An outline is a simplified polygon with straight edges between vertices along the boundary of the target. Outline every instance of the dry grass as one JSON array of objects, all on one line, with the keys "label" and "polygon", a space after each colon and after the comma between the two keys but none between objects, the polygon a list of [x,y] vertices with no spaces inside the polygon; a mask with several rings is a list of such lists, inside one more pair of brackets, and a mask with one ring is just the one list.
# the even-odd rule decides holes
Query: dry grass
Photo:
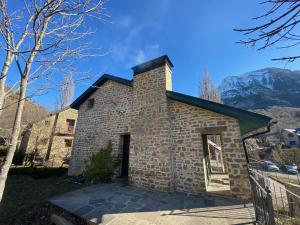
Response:
[{"label": "dry grass", "polygon": [[79,219],[62,210],[55,207],[46,201],[50,198],[50,197],[83,187],[81,185],[69,183],[66,176],[55,176],[44,179],[35,179],[28,175],[10,175],[8,178],[3,200],[0,206],[0,225],[51,225],[49,219],[52,213],[55,213],[63,216],[75,224],[85,224]]}]

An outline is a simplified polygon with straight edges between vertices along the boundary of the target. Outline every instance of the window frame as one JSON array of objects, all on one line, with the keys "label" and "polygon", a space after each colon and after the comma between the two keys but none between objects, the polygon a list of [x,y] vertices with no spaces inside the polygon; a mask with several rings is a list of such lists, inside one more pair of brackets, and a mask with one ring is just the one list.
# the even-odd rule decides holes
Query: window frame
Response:
[{"label": "window frame", "polygon": [[92,109],[93,108],[95,103],[95,99],[93,98],[89,98],[87,101],[87,110]]}]

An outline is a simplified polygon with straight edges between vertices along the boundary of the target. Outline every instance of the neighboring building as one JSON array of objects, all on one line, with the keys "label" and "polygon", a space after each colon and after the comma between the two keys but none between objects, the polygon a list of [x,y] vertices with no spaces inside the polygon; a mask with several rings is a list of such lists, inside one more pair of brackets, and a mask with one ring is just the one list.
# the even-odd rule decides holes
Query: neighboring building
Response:
[{"label": "neighboring building", "polygon": [[[11,135],[17,107],[18,99],[18,94],[19,93],[15,92],[10,94],[6,98],[6,103],[2,112],[0,116],[0,146],[3,145],[7,145],[9,141]],[[48,111],[44,108],[36,104],[30,100],[26,98],[22,115],[21,127],[22,132],[27,125],[27,124],[36,122],[46,117],[50,112]],[[8,91],[10,87],[6,87],[6,91]]]},{"label": "neighboring building", "polygon": [[297,128],[293,129],[285,129],[281,130],[281,139],[283,142],[285,147],[300,147],[300,128]]},{"label": "neighboring building", "polygon": [[246,198],[250,196],[250,188],[247,171],[245,155],[241,136],[267,126],[272,118],[269,117],[172,91],[171,69],[173,65],[167,56],[163,56],[134,67],[133,81],[110,75],[104,75],[71,104],[71,108],[78,109],[78,119],[72,151],[69,175],[80,175],[84,170],[85,162],[91,154],[97,152],[111,140],[114,154],[122,155],[122,163],[120,175],[129,179],[129,183],[136,186],[168,192],[173,191],[199,193],[207,191],[207,170],[205,160],[208,153],[207,135],[221,135],[221,145],[230,183],[231,196]]},{"label": "neighboring building", "polygon": [[77,110],[67,108],[62,110],[54,112],[44,119],[29,126],[23,133],[23,137],[19,148],[23,150],[27,153],[35,152],[36,161],[39,161],[43,163],[47,163],[51,166],[59,166],[70,157],[71,149],[73,141],[75,128],[77,117]]}]

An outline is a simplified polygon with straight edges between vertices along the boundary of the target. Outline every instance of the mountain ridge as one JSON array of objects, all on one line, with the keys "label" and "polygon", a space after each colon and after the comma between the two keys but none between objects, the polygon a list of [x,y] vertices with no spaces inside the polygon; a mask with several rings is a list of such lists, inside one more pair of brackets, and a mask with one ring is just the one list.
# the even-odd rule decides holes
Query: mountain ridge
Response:
[{"label": "mountain ridge", "polygon": [[243,75],[225,77],[219,87],[221,93],[222,101],[226,104],[245,109],[266,109],[274,106],[289,107],[300,107],[300,70],[294,70],[284,69],[273,67],[269,67],[260,69],[242,74]]}]

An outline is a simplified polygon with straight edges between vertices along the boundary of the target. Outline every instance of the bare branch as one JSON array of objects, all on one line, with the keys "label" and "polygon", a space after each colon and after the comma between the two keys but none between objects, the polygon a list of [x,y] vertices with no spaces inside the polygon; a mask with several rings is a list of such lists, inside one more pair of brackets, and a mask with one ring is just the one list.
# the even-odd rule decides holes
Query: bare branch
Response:
[{"label": "bare branch", "polygon": [[[258,20],[267,19],[271,17],[268,22],[263,23],[260,25],[248,28],[238,29],[233,30],[243,33],[246,37],[252,35],[248,39],[239,41],[238,43],[247,45],[256,46],[260,43],[263,44],[256,49],[262,50],[271,46],[276,45],[282,42],[289,43],[282,46],[278,48],[287,48],[292,47],[298,45],[300,40],[300,36],[293,33],[292,32],[296,30],[298,25],[300,22],[300,0],[268,0],[261,3],[262,4],[270,4],[272,5],[271,9],[261,16],[255,17],[254,20]],[[292,56],[290,57],[284,57],[272,60],[286,60],[291,62],[299,58],[298,56]]]}]

